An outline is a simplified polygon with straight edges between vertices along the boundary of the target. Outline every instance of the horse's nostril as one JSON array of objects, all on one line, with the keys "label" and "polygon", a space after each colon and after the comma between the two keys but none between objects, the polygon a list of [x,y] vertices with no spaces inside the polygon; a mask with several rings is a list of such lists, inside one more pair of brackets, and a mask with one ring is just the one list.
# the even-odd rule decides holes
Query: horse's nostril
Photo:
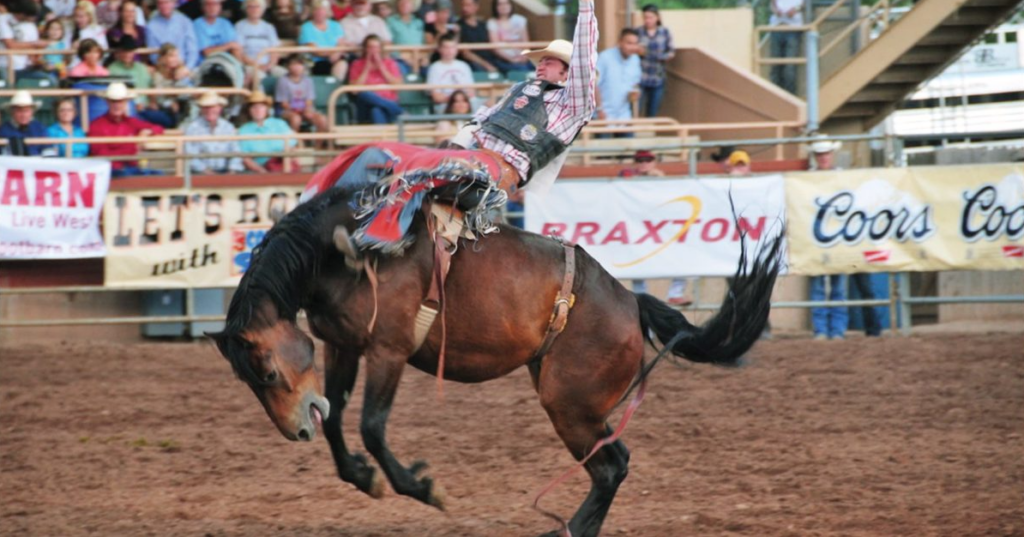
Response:
[{"label": "horse's nostril", "polygon": [[305,428],[301,428],[297,434],[299,439],[303,441],[311,441],[311,434],[310,430]]}]

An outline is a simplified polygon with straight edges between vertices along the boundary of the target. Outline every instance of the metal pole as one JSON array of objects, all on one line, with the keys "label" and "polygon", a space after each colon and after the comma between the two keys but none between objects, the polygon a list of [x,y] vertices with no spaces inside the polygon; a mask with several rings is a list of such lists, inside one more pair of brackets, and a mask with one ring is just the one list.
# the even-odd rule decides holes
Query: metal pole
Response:
[{"label": "metal pole", "polygon": [[399,142],[405,142],[405,114],[399,114],[396,119],[397,133],[397,137]]},{"label": "metal pole", "polygon": [[899,295],[897,287],[897,276],[893,273],[888,273],[889,293],[889,308],[890,331],[893,336],[898,335],[898,300]]},{"label": "metal pole", "polygon": [[905,335],[909,335],[911,331],[912,327],[911,305],[905,300],[911,298],[910,278],[908,273],[905,272],[898,275],[898,284],[897,288],[898,292],[900,308],[899,313],[901,321],[901,332]]},{"label": "metal pole", "polygon": [[696,177],[698,169],[698,159],[700,150],[696,148],[690,148],[688,151],[688,177]]},{"label": "metal pole", "polygon": [[[816,27],[805,32],[806,74],[806,97],[807,119],[807,132],[817,131],[819,127],[819,67],[818,56],[819,34]],[[806,2],[806,12],[805,17],[812,20],[813,10],[811,2]]]}]

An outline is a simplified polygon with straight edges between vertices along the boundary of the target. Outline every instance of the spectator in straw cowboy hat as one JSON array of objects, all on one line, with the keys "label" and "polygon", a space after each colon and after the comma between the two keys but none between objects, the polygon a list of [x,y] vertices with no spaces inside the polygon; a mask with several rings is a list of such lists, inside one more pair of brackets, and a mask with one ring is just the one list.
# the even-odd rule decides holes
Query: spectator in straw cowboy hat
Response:
[{"label": "spectator in straw cowboy hat", "polygon": [[[261,91],[255,91],[247,98],[248,115],[251,120],[239,128],[239,135],[290,135],[294,132],[284,120],[277,118],[269,117],[270,108],[274,105],[272,99]],[[289,172],[294,170],[291,160],[283,156],[273,157],[263,156],[243,157],[243,164],[247,170],[259,173],[278,172]],[[252,153],[285,153],[286,145],[293,148],[297,143],[296,139],[273,138],[260,140],[243,140],[239,143],[241,152]]]},{"label": "spectator in straw cowboy hat", "polygon": [[[844,340],[848,324],[848,309],[844,307],[816,307],[811,309],[811,316],[814,339],[819,340]],[[827,299],[831,301],[846,301],[848,280],[846,274],[834,274],[826,276],[822,275],[810,277],[810,301],[823,301]],[[828,140],[826,135],[820,133],[808,147],[811,153],[810,163],[815,170],[826,171],[834,169],[834,152],[841,146],[841,142]]]},{"label": "spectator in straw cowboy hat", "polygon": [[[190,156],[189,163],[190,169],[196,173],[210,173],[217,174],[245,171],[241,157],[203,156],[217,154],[240,153],[238,140],[220,140],[185,142],[185,153]],[[187,136],[201,136],[234,137],[237,133],[235,127],[220,116],[227,101],[212,91],[208,91],[200,96],[196,103],[200,108],[199,116],[188,124],[183,133]]]},{"label": "spectator in straw cowboy hat", "polygon": [[47,136],[45,127],[38,121],[34,119],[34,113],[41,103],[34,101],[30,93],[24,89],[15,93],[10,102],[4,106],[10,110],[11,119],[0,125],[0,137],[7,138],[11,148],[11,154],[17,156],[39,156],[47,146],[37,145],[24,145],[24,138],[43,138]]},{"label": "spectator in straw cowboy hat", "polygon": [[[90,124],[88,137],[143,137],[164,133],[161,126],[129,116],[129,101],[135,97],[124,83],[116,82],[109,85],[104,95],[107,101],[108,111]],[[138,153],[138,142],[92,142],[90,146],[90,156],[115,157],[135,155]],[[159,171],[141,167],[137,161],[111,161],[111,176],[115,178],[138,175],[160,175]]]}]

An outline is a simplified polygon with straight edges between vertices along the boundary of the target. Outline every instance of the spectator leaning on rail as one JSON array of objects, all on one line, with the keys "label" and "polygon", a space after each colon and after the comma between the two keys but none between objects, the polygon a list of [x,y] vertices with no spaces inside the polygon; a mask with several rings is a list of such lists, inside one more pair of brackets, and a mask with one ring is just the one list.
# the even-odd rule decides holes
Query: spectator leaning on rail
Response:
[{"label": "spectator leaning on rail", "polygon": [[[129,116],[129,102],[134,96],[123,83],[116,82],[109,85],[105,93],[108,109],[107,113],[99,117],[91,123],[88,137],[145,137],[163,133],[163,127]],[[90,146],[90,155],[100,157],[115,157],[136,155],[138,151],[138,142],[92,142]],[[160,171],[140,167],[137,161],[127,161],[119,160],[111,162],[111,174],[114,178],[138,175],[160,175]]]},{"label": "spectator leaning on rail", "polygon": [[[848,324],[848,311],[846,306],[841,307],[816,307],[811,309],[811,316],[814,339],[819,340],[844,340]],[[844,301],[847,297],[847,274],[834,274],[825,276],[811,276],[810,281],[810,301],[824,301],[826,297],[830,301]],[[812,167],[820,171],[835,170],[834,153],[841,147],[841,143],[823,139],[813,142],[810,146]]]},{"label": "spectator leaning on rail", "polygon": [[[7,5],[9,12],[0,15],[0,49],[20,50],[46,48],[49,42],[39,39],[38,29],[35,22],[38,12],[38,6],[31,0],[15,0]],[[12,62],[18,79],[28,76],[37,76],[50,77],[48,73],[36,70],[27,55],[0,55],[0,67],[6,75],[7,61]]]},{"label": "spectator leaning on rail", "polygon": [[228,53],[241,60],[243,56],[242,48],[237,38],[234,25],[227,19],[221,16],[222,8],[222,0],[202,0],[202,8],[203,16],[193,21],[197,44],[202,60],[214,54],[221,53]]},{"label": "spectator leaning on rail", "polygon": [[[599,106],[596,114],[599,119],[620,120],[627,120],[633,117],[632,104],[638,100],[641,77],[640,59],[637,53],[639,40],[636,29],[626,28],[621,31],[617,46],[604,50],[598,55],[597,66],[599,77],[597,85]],[[632,133],[617,133],[614,137],[632,137]]]},{"label": "spectator leaning on rail", "polygon": [[275,52],[260,54],[267,49],[280,46],[280,42],[277,32],[273,26],[262,18],[265,12],[264,0],[246,0],[245,5],[246,18],[237,22],[235,26],[235,33],[242,47],[242,61],[251,72],[254,79],[258,82],[265,76],[284,76],[286,70],[278,66],[279,53]]},{"label": "spectator leaning on rail", "polygon": [[[85,138],[86,134],[76,122],[76,107],[74,98],[63,98],[56,103],[56,113],[57,121],[46,129],[47,137],[56,139],[77,138]],[[73,143],[71,149],[71,155],[67,155],[67,144],[55,144],[58,156],[63,157],[83,158],[89,154],[89,145],[85,143]]]},{"label": "spectator leaning on rail", "polygon": [[[424,42],[424,22],[413,13],[413,0],[396,0],[396,13],[386,18],[386,23],[392,35],[394,45],[405,46],[422,46]],[[410,72],[417,72],[423,65],[412,66],[408,60],[396,56],[396,60],[403,69],[406,74]]]},{"label": "spectator leaning on rail", "polygon": [[[176,0],[156,0],[157,11],[151,15],[146,33],[146,48],[159,48],[166,43],[171,43],[178,49],[185,66],[192,70],[198,65],[200,60],[198,44],[193,21],[175,9]],[[152,60],[156,60],[155,55]]]},{"label": "spectator leaning on rail", "polygon": [[[293,131],[286,122],[280,119],[269,117],[270,108],[273,103],[272,99],[261,91],[254,91],[247,100],[248,114],[250,121],[241,126],[238,132],[242,135],[254,135],[293,134]],[[294,168],[290,160],[284,157],[252,156],[254,157],[243,157],[243,164],[247,170],[259,173],[276,172],[291,172]],[[294,139],[281,139],[242,140],[239,144],[241,152],[252,153],[274,153],[281,154],[285,152],[287,143],[289,147],[294,147],[298,142]]]},{"label": "spectator leaning on rail", "polygon": [[[230,153],[240,153],[238,140],[221,140],[191,141],[185,143],[185,152],[189,157],[189,167],[195,173],[219,174],[245,171],[241,157],[203,156]],[[228,102],[214,92],[210,91],[202,94],[196,103],[200,108],[199,116],[190,122],[183,131],[185,135],[191,137],[196,136],[233,137],[237,135],[235,127],[221,116],[224,107]]]},{"label": "spectator leaning on rail", "polygon": [[384,44],[391,44],[392,36],[385,21],[379,17],[372,14],[369,0],[352,0],[352,13],[342,19],[341,23],[346,39],[351,43],[363,43],[368,36],[374,35]]},{"label": "spectator leaning on rail", "polygon": [[[487,44],[491,42],[486,22],[479,18],[479,0],[461,0],[461,17],[458,22],[460,41],[465,44]],[[497,74],[498,69],[492,62],[494,56],[490,51],[482,50],[473,51],[469,50],[463,50],[459,58],[469,63],[473,71],[485,71]]]},{"label": "spectator leaning on rail", "polygon": [[0,125],[0,137],[6,138],[11,148],[11,154],[17,156],[40,156],[47,145],[25,145],[24,138],[43,138],[47,137],[46,129],[40,122],[34,119],[35,110],[40,106],[40,102],[35,102],[29,92],[25,90],[18,90],[13,96],[11,101],[4,106],[10,109],[11,119]]},{"label": "spectator leaning on rail", "polygon": [[[303,23],[299,33],[298,45],[327,48],[345,46],[350,44],[345,31],[339,23],[329,19],[330,3],[326,0],[314,0],[311,10],[311,20]],[[312,52],[313,59],[312,74],[317,75],[332,75],[340,81],[344,80],[348,70],[348,62],[344,59],[345,53],[337,51]]]},{"label": "spectator leaning on rail", "polygon": [[[488,20],[487,25],[491,43],[524,43],[529,42],[528,22],[525,17],[514,12],[514,5],[511,0],[494,0],[492,6],[492,18]],[[528,58],[521,54],[521,49],[513,48],[494,49],[494,59],[493,64],[504,73],[512,71],[531,71],[533,67]]]},{"label": "spectator leaning on rail", "polygon": [[[427,83],[433,85],[444,85],[463,86],[462,91],[471,98],[476,96],[474,90],[470,87],[474,82],[472,71],[469,65],[458,59],[458,48],[457,37],[453,34],[445,34],[439,41],[438,50],[440,58],[431,64],[427,72]],[[447,105],[449,98],[457,88],[431,89],[430,95],[435,105],[435,113],[441,113]]]},{"label": "spectator leaning on rail", "polygon": [[452,142],[456,146],[479,148],[496,153],[518,173],[520,187],[529,182],[532,189],[544,194],[556,178],[566,159],[569,146],[593,115],[595,108],[594,78],[598,32],[593,0],[579,0],[579,13],[572,43],[562,40],[553,41],[543,49],[523,53],[537,62],[536,79],[518,84],[509,90],[498,104],[477,113],[472,123],[462,128]]}]

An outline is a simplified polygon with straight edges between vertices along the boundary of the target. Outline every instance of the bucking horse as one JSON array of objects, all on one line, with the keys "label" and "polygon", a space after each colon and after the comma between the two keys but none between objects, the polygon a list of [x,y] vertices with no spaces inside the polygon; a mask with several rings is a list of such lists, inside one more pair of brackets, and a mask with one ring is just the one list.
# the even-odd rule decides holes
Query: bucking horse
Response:
[{"label": "bucking horse", "polygon": [[[534,389],[557,434],[591,477],[590,492],[562,532],[577,536],[597,535],[628,469],[629,451],[608,422],[610,414],[642,383],[662,356],[671,355],[718,366],[736,366],[759,337],[769,316],[771,291],[782,264],[782,233],[763,241],[751,256],[742,241],[739,262],[719,311],[702,326],[691,325],[683,314],[650,295],[631,293],[580,247],[501,224],[483,236],[442,238],[440,226],[457,218],[436,217],[430,207],[458,202],[431,195],[422,197],[422,208],[404,212],[403,251],[398,254],[354,246],[353,238],[366,229],[368,192],[385,193],[380,182],[396,184],[393,167],[366,165],[362,146],[340,157],[347,167],[327,170],[328,174],[354,173],[362,179],[328,189],[296,207],[269,231],[257,248],[231,302],[224,331],[210,334],[238,377],[250,387],[279,431],[290,440],[311,441],[320,421],[340,478],[376,499],[385,489],[380,472],[362,455],[349,450],[342,435],[342,417],[362,362],[366,375],[360,431],[364,445],[395,492],[443,509],[445,497],[421,461],[404,466],[388,446],[385,430],[400,378],[408,365],[447,381],[479,384],[527,367]],[[305,311],[311,333],[324,342],[324,390],[314,364],[314,341],[296,324],[299,310]],[[662,347],[656,357],[645,361],[645,346]],[[376,208],[393,206],[394,198]]]}]

